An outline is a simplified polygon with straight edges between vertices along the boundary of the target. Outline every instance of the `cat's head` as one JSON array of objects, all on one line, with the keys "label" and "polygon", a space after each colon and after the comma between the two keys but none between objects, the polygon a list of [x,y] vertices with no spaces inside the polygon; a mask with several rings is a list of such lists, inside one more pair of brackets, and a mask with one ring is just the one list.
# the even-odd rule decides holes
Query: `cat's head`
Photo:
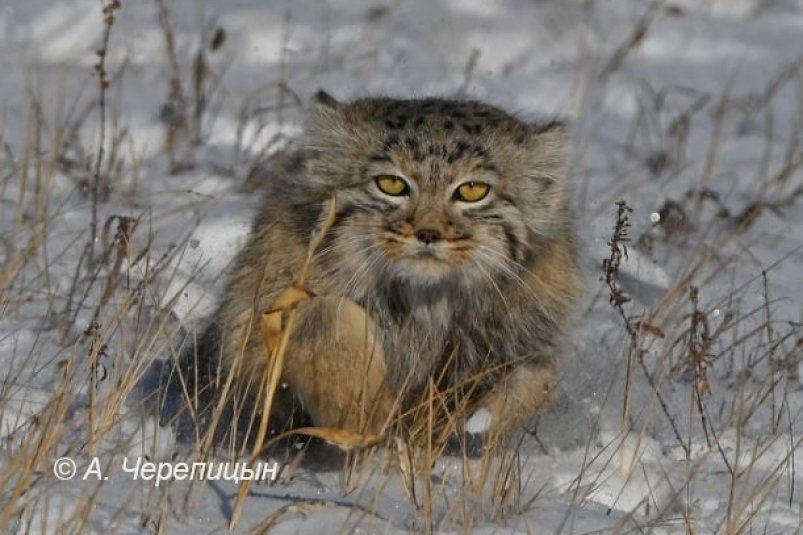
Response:
[{"label": "cat's head", "polygon": [[306,147],[308,158],[306,182],[321,198],[335,194],[338,213],[329,247],[322,254],[354,271],[355,280],[377,272],[414,283],[435,284],[447,279],[492,285],[501,278],[515,278],[532,265],[540,244],[553,238],[566,223],[567,209],[563,158],[567,141],[566,126],[559,122],[528,124],[495,107],[472,101],[459,101],[433,98],[410,100],[379,98],[340,103],[325,94],[319,94],[317,107],[307,128]]}]

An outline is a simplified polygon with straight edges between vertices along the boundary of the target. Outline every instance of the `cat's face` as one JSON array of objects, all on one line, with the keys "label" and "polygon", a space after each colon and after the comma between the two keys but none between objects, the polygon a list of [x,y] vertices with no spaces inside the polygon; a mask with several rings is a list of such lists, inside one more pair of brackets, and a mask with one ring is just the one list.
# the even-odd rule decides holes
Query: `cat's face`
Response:
[{"label": "cat's face", "polygon": [[336,257],[359,278],[378,273],[422,285],[436,284],[445,280],[494,286],[501,278],[517,278],[531,265],[540,237],[550,236],[565,217],[564,204],[565,186],[560,164],[565,134],[558,123],[537,128],[514,119],[496,108],[471,102],[458,102],[433,99],[414,101],[375,99],[346,104],[332,104],[317,112],[310,137],[310,179],[315,187],[336,194],[338,213],[327,254]]}]

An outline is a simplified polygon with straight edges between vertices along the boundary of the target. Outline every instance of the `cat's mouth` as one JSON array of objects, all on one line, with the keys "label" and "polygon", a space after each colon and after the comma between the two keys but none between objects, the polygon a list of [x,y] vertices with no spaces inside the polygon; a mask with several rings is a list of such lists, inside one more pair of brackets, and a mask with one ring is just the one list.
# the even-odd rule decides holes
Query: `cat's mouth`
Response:
[{"label": "cat's mouth", "polygon": [[421,281],[435,282],[441,280],[461,264],[465,262],[464,251],[455,250],[448,244],[442,242],[438,243],[423,243],[418,240],[400,240],[396,239],[387,241],[386,250],[390,257],[395,261],[397,274]]},{"label": "cat's mouth", "polygon": [[401,269],[398,273],[403,275],[407,279],[415,280],[421,283],[435,283],[444,279],[451,270],[451,266],[446,262],[430,254],[421,254],[410,257],[407,257],[400,265]]},{"label": "cat's mouth", "polygon": [[444,261],[436,251],[430,247],[424,247],[426,248],[421,248],[410,255],[412,258],[420,260],[427,260]]},{"label": "cat's mouth", "polygon": [[440,243],[430,244],[426,244],[419,242],[407,243],[403,250],[405,256],[414,261],[448,263],[450,260],[450,252],[448,247],[444,247]]},{"label": "cat's mouth", "polygon": [[452,270],[454,263],[449,257],[449,252],[440,247],[429,245],[411,246],[400,259],[402,264],[406,264],[406,268],[415,273],[417,277],[433,280],[439,280]]}]

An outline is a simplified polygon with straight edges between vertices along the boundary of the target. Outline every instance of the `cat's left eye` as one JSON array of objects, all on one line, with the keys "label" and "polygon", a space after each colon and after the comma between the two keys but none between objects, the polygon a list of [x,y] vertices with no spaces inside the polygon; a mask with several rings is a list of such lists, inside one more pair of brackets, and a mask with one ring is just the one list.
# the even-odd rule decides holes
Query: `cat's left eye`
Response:
[{"label": "cat's left eye", "polygon": [[453,196],[454,200],[471,203],[480,201],[486,197],[490,191],[491,187],[489,184],[482,182],[469,181],[460,185],[454,192]]}]

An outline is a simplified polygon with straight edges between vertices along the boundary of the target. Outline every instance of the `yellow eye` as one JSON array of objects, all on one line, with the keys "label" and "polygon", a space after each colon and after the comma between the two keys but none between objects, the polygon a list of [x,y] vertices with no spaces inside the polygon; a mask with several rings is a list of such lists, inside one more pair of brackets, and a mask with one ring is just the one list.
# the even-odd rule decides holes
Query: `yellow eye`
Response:
[{"label": "yellow eye", "polygon": [[377,187],[384,193],[391,196],[399,196],[408,195],[410,188],[407,182],[403,179],[394,175],[379,175],[374,178]]},{"label": "yellow eye", "polygon": [[454,192],[454,199],[460,201],[472,203],[480,201],[487,196],[491,188],[489,184],[482,182],[469,181],[460,185]]}]

